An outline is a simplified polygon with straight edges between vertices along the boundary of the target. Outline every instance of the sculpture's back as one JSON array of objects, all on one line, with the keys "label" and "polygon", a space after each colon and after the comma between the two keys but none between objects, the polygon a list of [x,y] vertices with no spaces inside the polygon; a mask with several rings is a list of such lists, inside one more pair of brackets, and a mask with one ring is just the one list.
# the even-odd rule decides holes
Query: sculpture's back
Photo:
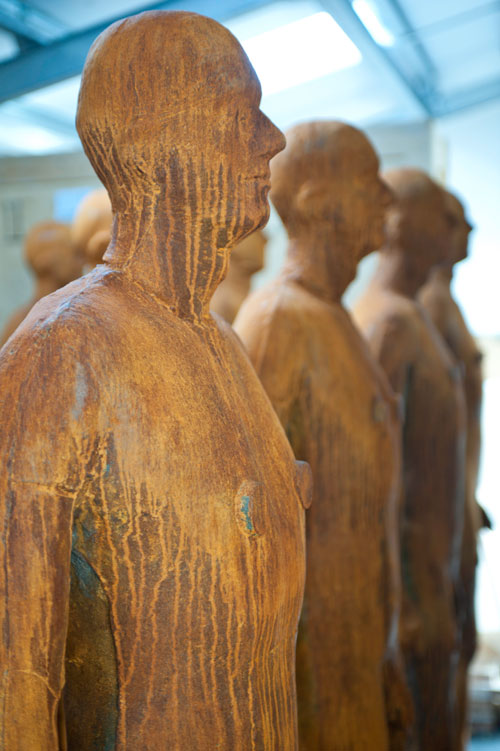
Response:
[{"label": "sculpture's back", "polygon": [[[77,124],[86,150],[110,194],[115,214],[113,237],[103,266],[38,305],[0,362],[1,398],[18,402],[2,437],[12,448],[12,461],[0,479],[7,532],[5,555],[8,593],[4,650],[9,672],[3,727],[8,749],[58,749],[57,713],[66,726],[69,750],[158,748],[295,749],[294,643],[304,577],[303,509],[308,473],[296,464],[282,430],[241,347],[229,328],[209,314],[209,300],[226,267],[231,245],[267,219],[268,159],[283,146],[281,135],[258,109],[261,90],[238,42],[217,23],[189,13],[146,13],[114,25],[95,42],[83,75]],[[66,652],[64,712],[60,710]]]}]

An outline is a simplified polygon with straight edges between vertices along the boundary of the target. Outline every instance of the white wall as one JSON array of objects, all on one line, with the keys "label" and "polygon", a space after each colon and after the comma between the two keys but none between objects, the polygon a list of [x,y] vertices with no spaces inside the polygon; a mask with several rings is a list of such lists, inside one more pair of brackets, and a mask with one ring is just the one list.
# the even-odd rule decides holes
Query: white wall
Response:
[{"label": "white wall", "polygon": [[[57,196],[60,189],[69,189],[76,192],[101,186],[88,161],[83,152],[37,157],[6,158],[0,159],[0,330],[2,329],[9,315],[18,307],[28,301],[32,293],[32,279],[24,264],[22,253],[23,236],[34,223],[54,218],[65,221],[71,217],[58,215]],[[10,231],[13,205],[16,213],[17,235],[13,237]]]},{"label": "white wall", "polygon": [[454,290],[461,302],[470,326],[477,336],[500,336],[500,300],[499,289],[500,267],[500,100],[437,120],[434,125],[434,138],[444,144],[447,153],[446,166],[446,185],[464,199],[471,219],[476,228],[471,237],[470,258],[457,269]]}]

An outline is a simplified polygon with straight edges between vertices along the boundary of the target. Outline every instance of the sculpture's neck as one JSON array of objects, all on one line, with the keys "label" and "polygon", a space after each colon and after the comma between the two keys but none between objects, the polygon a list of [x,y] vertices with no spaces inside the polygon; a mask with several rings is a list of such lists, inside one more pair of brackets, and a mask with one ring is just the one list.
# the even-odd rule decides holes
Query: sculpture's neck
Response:
[{"label": "sculpture's neck", "polygon": [[343,294],[348,286],[355,277],[356,271],[356,265],[353,252],[346,248],[341,248],[332,233],[318,234],[311,232],[306,236],[296,236],[290,239],[285,263],[281,275],[300,284],[317,296],[329,302],[340,302]]},{"label": "sculpture's neck", "polygon": [[45,276],[41,277],[37,277],[35,288],[34,297],[36,301],[37,301],[50,294],[56,291],[60,288],[60,284],[57,280],[50,276]]},{"label": "sculpture's neck", "polygon": [[209,316],[209,303],[216,288],[226,273],[229,257],[226,233],[217,232],[212,223],[194,214],[194,207],[186,205],[174,206],[168,203],[164,194],[160,191],[154,195],[143,198],[140,205],[133,205],[126,210],[117,212],[114,220],[111,242],[103,260],[112,268],[122,270],[129,275],[133,282],[164,303],[177,315],[184,318],[200,318]]},{"label": "sculpture's neck", "polygon": [[453,264],[442,264],[437,266],[431,270],[430,279],[437,281],[448,286],[451,284],[453,276]]},{"label": "sculpture's neck", "polygon": [[379,262],[371,283],[377,286],[397,293],[410,298],[415,298],[420,287],[425,280],[415,272],[408,263],[404,251],[380,249]]}]

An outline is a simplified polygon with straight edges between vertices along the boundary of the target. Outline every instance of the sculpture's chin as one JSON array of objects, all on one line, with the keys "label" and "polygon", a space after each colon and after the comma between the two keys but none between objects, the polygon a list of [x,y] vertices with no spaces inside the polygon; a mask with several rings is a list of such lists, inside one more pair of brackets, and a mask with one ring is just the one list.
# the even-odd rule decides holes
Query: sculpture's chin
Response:
[{"label": "sculpture's chin", "polygon": [[266,194],[265,198],[251,211],[247,211],[243,222],[239,229],[235,234],[234,243],[239,242],[247,237],[257,230],[263,228],[268,222],[270,215],[270,207]]}]

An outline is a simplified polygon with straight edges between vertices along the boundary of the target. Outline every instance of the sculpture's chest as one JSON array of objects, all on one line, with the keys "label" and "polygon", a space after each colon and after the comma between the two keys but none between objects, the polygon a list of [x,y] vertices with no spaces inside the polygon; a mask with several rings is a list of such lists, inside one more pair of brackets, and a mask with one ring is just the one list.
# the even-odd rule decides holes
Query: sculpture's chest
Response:
[{"label": "sculpture's chest", "polygon": [[438,333],[423,321],[418,326],[418,344],[414,361],[407,366],[408,399],[413,407],[413,415],[418,412],[425,424],[424,431],[429,432],[429,420],[436,421],[447,419],[449,424],[457,425],[460,416],[461,402],[461,369],[459,364],[453,361],[444,343]]},{"label": "sculpture's chest", "polygon": [[[262,559],[263,547],[280,542],[287,554],[300,547],[302,510],[296,493],[294,464],[285,439],[258,382],[248,366],[247,373],[219,338],[202,336],[195,332],[181,332],[181,336],[150,353],[139,349],[135,357],[124,362],[102,405],[96,446],[82,497],[75,513],[79,549],[101,569],[112,569],[114,556],[122,567],[127,560],[131,568],[142,567],[149,583],[162,573],[182,537],[189,546],[206,556],[237,559],[243,551]],[[248,539],[264,536],[267,544],[248,549]]]},{"label": "sculpture's chest", "polygon": [[330,426],[333,440],[356,443],[360,451],[373,452],[375,445],[380,456],[384,454],[384,445],[388,453],[392,453],[397,432],[398,410],[396,401],[388,396],[388,386],[383,381],[384,377],[346,313],[342,310],[324,315],[320,326],[311,326],[307,362],[304,378],[307,400],[322,423]]}]

